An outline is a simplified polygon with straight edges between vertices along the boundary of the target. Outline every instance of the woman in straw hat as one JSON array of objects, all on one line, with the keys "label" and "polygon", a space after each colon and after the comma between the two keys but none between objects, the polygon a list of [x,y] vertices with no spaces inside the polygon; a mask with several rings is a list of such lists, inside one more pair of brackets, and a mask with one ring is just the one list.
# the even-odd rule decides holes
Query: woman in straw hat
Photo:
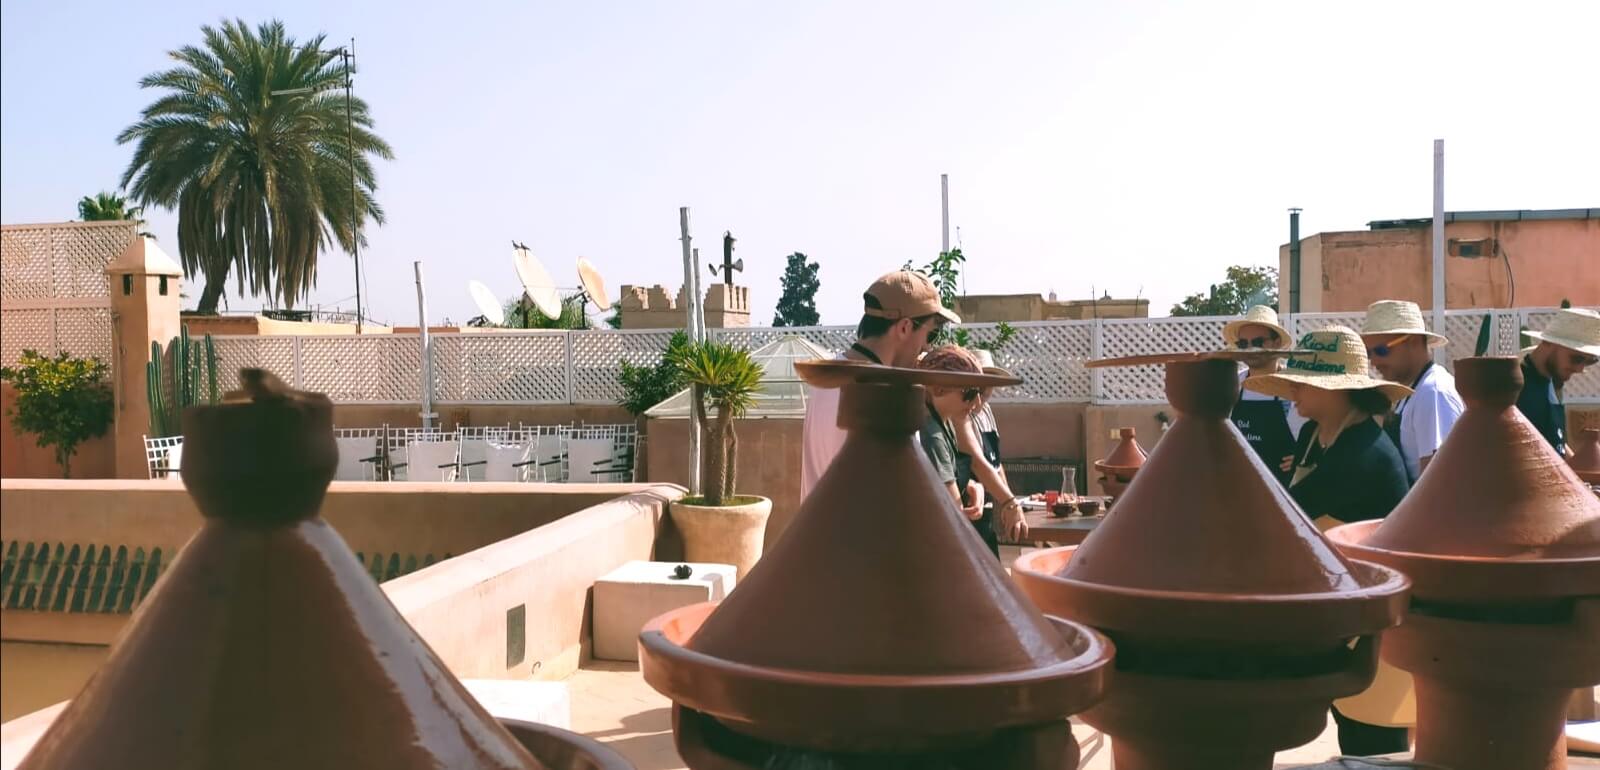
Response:
[{"label": "woman in straw hat", "polygon": [[[1396,445],[1383,433],[1373,416],[1386,413],[1392,401],[1412,394],[1409,387],[1371,377],[1365,348],[1360,337],[1351,329],[1338,326],[1304,335],[1297,346],[1313,353],[1290,356],[1281,372],[1249,377],[1244,384],[1245,388],[1291,400],[1310,421],[1301,434],[1297,451],[1298,464],[1289,491],[1297,503],[1324,530],[1341,523],[1383,518],[1402,500],[1409,488],[1408,475]],[[1338,729],[1340,750],[1347,755],[1362,756],[1406,751],[1410,746],[1406,726],[1415,722],[1415,707],[1409,677],[1399,670],[1381,665],[1379,675],[1367,692],[1335,702],[1333,712]]]},{"label": "woman in straw hat", "polygon": [[[1297,436],[1306,421],[1288,400],[1243,389],[1230,418],[1257,454],[1282,484],[1290,482]],[[1243,317],[1226,323],[1222,334],[1226,347],[1246,350],[1257,349],[1284,349],[1290,345],[1289,333],[1278,323],[1277,313],[1269,306],[1250,306]],[[1241,377],[1271,374],[1278,370],[1278,359],[1266,359],[1253,368],[1241,372]]]},{"label": "woman in straw hat", "polygon": [[[926,392],[927,419],[917,436],[936,474],[968,519],[977,522],[982,516],[982,489],[972,480],[970,466],[963,467],[957,460],[957,443],[954,422],[967,420],[978,395],[978,388],[927,387]],[[916,364],[920,369],[978,374],[982,370],[975,358],[960,347],[944,346],[928,352]]]},{"label": "woman in straw hat", "polygon": [[[997,425],[988,403],[993,393],[993,388],[981,388],[968,418],[952,421],[957,443],[957,462],[968,468],[968,474],[982,485],[986,497],[992,501],[1012,501],[1004,505],[989,504],[984,507],[982,517],[974,523],[976,530],[993,553],[999,558],[999,542],[1002,536],[1012,543],[1026,538],[1027,530],[1020,503],[1009,487],[1009,481],[1001,464],[1000,440]],[[970,350],[985,374],[1011,377],[1010,373],[996,365],[991,352],[983,349]]]},{"label": "woman in straw hat", "polygon": [[1562,309],[1544,330],[1524,332],[1539,343],[1525,353],[1521,367],[1524,378],[1524,386],[1517,403],[1518,409],[1563,456],[1571,454],[1566,442],[1566,420],[1562,390],[1566,382],[1600,362],[1600,313],[1587,309]]}]

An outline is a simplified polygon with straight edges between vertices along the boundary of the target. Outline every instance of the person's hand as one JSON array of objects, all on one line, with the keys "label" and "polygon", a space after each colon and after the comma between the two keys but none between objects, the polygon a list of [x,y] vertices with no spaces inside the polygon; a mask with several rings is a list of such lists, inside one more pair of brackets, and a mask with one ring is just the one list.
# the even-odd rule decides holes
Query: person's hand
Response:
[{"label": "person's hand", "polygon": [[1021,503],[1017,499],[1013,499],[997,509],[998,524],[997,533],[1001,538],[1011,542],[1024,542],[1028,535],[1028,527],[1025,520]]},{"label": "person's hand", "polygon": [[962,506],[962,513],[971,521],[976,521],[982,518],[982,506],[977,504],[969,506]]},{"label": "person's hand", "polygon": [[1286,472],[1293,470],[1294,466],[1294,458],[1292,454],[1288,456],[1284,456],[1281,461],[1279,466],[1281,471]]}]

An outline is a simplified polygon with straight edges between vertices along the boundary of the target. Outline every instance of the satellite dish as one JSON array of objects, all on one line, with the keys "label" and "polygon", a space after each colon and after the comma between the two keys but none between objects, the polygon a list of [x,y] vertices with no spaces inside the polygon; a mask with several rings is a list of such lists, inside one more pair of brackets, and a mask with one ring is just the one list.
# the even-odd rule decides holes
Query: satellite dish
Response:
[{"label": "satellite dish", "polygon": [[601,313],[609,309],[612,304],[607,294],[604,281],[598,270],[584,257],[579,257],[577,261],[577,270],[582,291]]},{"label": "satellite dish", "polygon": [[513,258],[515,270],[528,297],[536,308],[545,316],[554,319],[561,317],[561,301],[552,279],[542,264],[525,248],[515,248]]},{"label": "satellite dish", "polygon": [[503,325],[505,321],[504,310],[489,288],[477,280],[469,280],[468,285],[468,290],[475,304],[484,318],[492,325],[497,326]]}]

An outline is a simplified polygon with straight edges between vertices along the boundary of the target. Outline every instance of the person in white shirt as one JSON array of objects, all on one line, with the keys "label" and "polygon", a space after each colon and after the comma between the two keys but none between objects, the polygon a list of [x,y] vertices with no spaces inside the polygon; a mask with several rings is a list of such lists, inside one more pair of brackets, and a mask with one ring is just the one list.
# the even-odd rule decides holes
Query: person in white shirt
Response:
[{"label": "person in white shirt", "polygon": [[[943,306],[937,289],[928,277],[914,271],[902,270],[883,275],[863,295],[863,315],[857,328],[857,339],[841,358],[905,368],[914,368],[920,355],[930,348],[930,340],[948,324],[961,322],[959,316]],[[834,389],[808,388],[802,442],[801,500],[806,498],[832,462],[845,440],[845,431],[837,425],[840,390]]]},{"label": "person in white shirt", "polygon": [[1373,366],[1383,378],[1413,388],[1414,394],[1397,402],[1392,413],[1385,419],[1384,430],[1399,448],[1411,482],[1415,483],[1464,410],[1452,373],[1432,361],[1430,348],[1448,344],[1448,339],[1426,330],[1419,306],[1412,301],[1383,300],[1370,305],[1360,334]]}]

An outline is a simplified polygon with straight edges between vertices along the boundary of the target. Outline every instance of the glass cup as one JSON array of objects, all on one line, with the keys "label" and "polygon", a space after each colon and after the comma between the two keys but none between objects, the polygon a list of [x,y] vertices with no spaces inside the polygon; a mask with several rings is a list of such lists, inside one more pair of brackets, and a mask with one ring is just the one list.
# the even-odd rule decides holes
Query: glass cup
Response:
[{"label": "glass cup", "polygon": [[1068,466],[1062,469],[1062,478],[1060,490],[1062,498],[1067,502],[1076,502],[1078,498],[1077,491],[1077,471],[1075,467]]}]

